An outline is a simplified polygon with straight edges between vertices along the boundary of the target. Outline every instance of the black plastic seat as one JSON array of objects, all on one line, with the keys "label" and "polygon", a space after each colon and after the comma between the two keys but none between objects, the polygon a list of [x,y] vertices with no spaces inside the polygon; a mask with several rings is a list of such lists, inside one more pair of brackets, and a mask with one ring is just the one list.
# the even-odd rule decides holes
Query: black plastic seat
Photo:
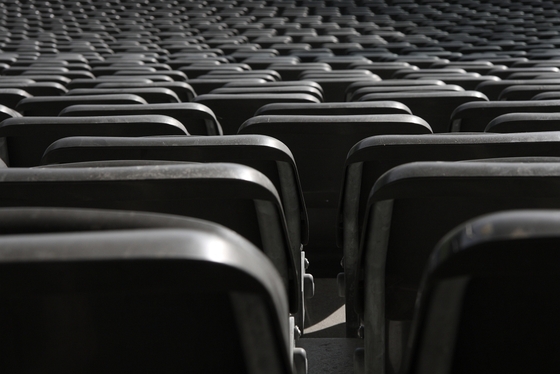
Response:
[{"label": "black plastic seat", "polygon": [[237,133],[241,125],[247,120],[252,117],[259,108],[267,104],[274,103],[317,103],[321,101],[316,97],[308,94],[265,94],[267,93],[259,94],[206,94],[197,96],[194,101],[207,106],[215,113],[221,124],[224,134],[233,134]]},{"label": "black plastic seat", "polygon": [[411,65],[407,63],[403,62],[378,62],[368,63],[360,62],[356,62],[351,64],[351,68],[355,68],[369,71],[378,76],[383,80],[390,79],[396,71],[406,67],[411,67]]},{"label": "black plastic seat", "polygon": [[370,75],[362,74],[358,77],[354,76],[344,77],[339,77],[335,76],[329,77],[314,78],[304,76],[300,77],[303,79],[312,80],[320,84],[324,91],[324,102],[341,102],[345,101],[345,92],[351,84],[357,81],[371,81],[373,82],[380,81],[379,77],[372,74]]},{"label": "black plastic seat", "polygon": [[[501,93],[498,99],[504,101],[518,101],[531,100],[537,95],[560,90],[560,85],[533,85],[527,84],[525,85],[516,85],[510,86],[504,89]],[[551,99],[557,99],[555,98],[548,98]]]},{"label": "black plastic seat", "polygon": [[525,372],[529,371],[548,372],[557,365],[557,359],[553,352],[559,348],[555,338],[559,332],[555,321],[560,309],[558,301],[558,245],[559,211],[537,211],[530,210],[496,213],[480,217],[461,225],[448,234],[437,246],[427,268],[416,315],[411,346],[404,373],[432,373],[435,367],[451,371],[459,367],[464,370],[488,373],[505,370],[509,372]]},{"label": "black plastic seat", "polygon": [[0,105],[0,120],[6,120],[4,119],[23,117],[20,113],[15,110],[3,105]]},{"label": "black plastic seat", "polygon": [[[53,83],[57,83],[64,86],[68,85],[68,84],[73,80],[65,76],[59,75],[25,75],[25,78],[27,78],[39,83],[39,82],[43,82],[45,83],[49,82]],[[81,78],[86,80],[90,78],[88,78]]]},{"label": "black plastic seat", "polygon": [[154,104],[161,103],[177,103],[181,102],[175,92],[169,89],[160,87],[144,87],[140,88],[86,88],[69,90],[66,94],[66,96],[85,96],[98,95],[121,94],[131,94],[140,96],[148,103]]},{"label": "black plastic seat", "polygon": [[395,101],[380,101],[378,102],[353,102],[331,103],[277,103],[267,104],[263,106],[256,111],[255,116],[264,115],[356,115],[391,114],[411,114],[410,110],[403,104]]},{"label": "black plastic seat", "polygon": [[395,167],[383,175],[375,184],[370,194],[364,223],[365,231],[360,247],[359,267],[364,279],[356,305],[364,321],[365,372],[374,372],[378,369],[395,370],[401,365],[411,321],[424,267],[428,264],[429,255],[439,240],[449,231],[463,222],[483,214],[502,210],[525,209],[559,209],[560,205],[558,157],[551,162],[416,162]]},{"label": "black plastic seat", "polygon": [[109,76],[104,77],[98,77],[94,79],[74,79],[68,82],[65,85],[67,89],[86,88],[93,88],[102,83],[134,83],[149,84],[154,82],[150,79],[145,77],[110,76]]},{"label": "black plastic seat", "polygon": [[[183,82],[187,81],[187,77],[185,73],[180,71],[168,70],[158,70],[155,72],[150,74],[146,74],[142,72],[138,71],[133,71],[122,70],[115,72],[114,76],[118,77],[121,76],[136,77],[134,76],[141,77],[147,77],[150,79],[155,81],[154,77],[157,76],[168,77],[172,81]],[[164,78],[167,82],[169,80]],[[104,75],[100,75],[101,78]],[[162,81],[159,78],[158,81]]]},{"label": "black plastic seat", "polygon": [[261,115],[247,120],[239,130],[239,134],[260,134],[274,137],[286,144],[293,153],[299,172],[310,221],[310,237],[307,254],[313,263],[340,257],[340,252],[335,245],[335,234],[336,212],[346,156],[351,147],[360,140],[370,136],[382,134],[425,134],[432,133],[429,125],[419,117],[408,115],[340,115],[334,116],[284,115]]},{"label": "black plastic seat", "polygon": [[[447,84],[452,85],[457,85],[461,86],[464,90],[476,90],[479,85],[483,82],[494,81],[498,81],[501,79],[492,75],[479,75],[476,73],[472,73],[477,75],[462,74],[437,76],[436,78],[443,81]],[[429,77],[419,78],[421,79],[434,79],[434,77]]]},{"label": "black plastic seat", "polygon": [[54,117],[22,117],[6,119],[0,123],[0,137],[4,138],[1,155],[5,163],[12,167],[26,167],[39,165],[44,152],[52,142],[61,138],[72,136],[141,136],[164,135],[188,135],[187,129],[176,119],[162,115],[136,115],[134,116]]},{"label": "black plastic seat", "polygon": [[59,77],[63,77],[69,79],[92,79],[96,77],[89,71],[83,70],[70,70],[63,72],[61,72],[46,70],[48,68],[39,68],[36,70],[30,70],[22,72],[21,77],[30,76],[42,75],[46,77],[51,75]]},{"label": "black plastic seat", "polygon": [[48,82],[29,82],[31,83],[7,82],[0,79],[0,88],[13,89],[19,89],[24,91],[28,93],[33,96],[59,96],[63,95],[67,92],[66,88],[62,85],[58,83]]},{"label": "black plastic seat", "polygon": [[428,122],[434,133],[440,133],[449,132],[451,128],[451,116],[456,108],[466,103],[487,102],[486,96],[476,91],[461,91],[457,92],[451,91],[447,92],[435,91],[433,92],[403,92],[381,93],[367,94],[361,97],[358,101],[371,101],[392,100],[401,102],[411,109],[412,113],[422,118]]},{"label": "black plastic seat", "polygon": [[19,102],[25,98],[33,97],[32,95],[25,91],[20,89],[10,88],[0,88],[0,104],[12,109],[15,109]]},{"label": "black plastic seat", "polygon": [[508,133],[531,132],[555,131],[560,130],[560,113],[507,113],[499,116],[490,121],[485,129],[485,132],[496,133]]},{"label": "black plastic seat", "polygon": [[186,82],[194,89],[197,95],[201,95],[210,93],[213,89],[220,88],[229,83],[236,80],[247,80],[254,81],[254,79],[261,79],[267,82],[273,82],[273,79],[265,80],[260,77],[241,77],[243,78],[228,76],[213,76],[210,78],[200,78],[190,79]]},{"label": "black plastic seat", "polygon": [[[334,71],[347,70],[362,70],[354,65],[358,63],[365,63],[370,62],[368,59],[362,56],[352,55],[339,55],[332,57],[319,57],[316,62],[323,63],[327,63]],[[345,43],[339,43],[340,49],[348,49],[349,46]],[[334,51],[333,49],[334,45],[330,45],[328,48]],[[355,46],[357,47],[357,43]]]},{"label": "black plastic seat", "polygon": [[283,81],[295,81],[299,80],[300,74],[306,71],[320,71],[324,72],[332,70],[329,64],[319,62],[299,63],[295,64],[287,63],[282,63],[278,62],[270,65],[269,68],[278,72],[281,76]]},{"label": "black plastic seat", "polygon": [[54,142],[45,152],[41,163],[45,165],[108,160],[156,160],[202,162],[234,162],[252,167],[266,175],[275,186],[281,197],[295,253],[299,252],[302,244],[307,243],[308,229],[307,215],[299,181],[299,175],[292,155],[288,148],[276,139],[259,135],[233,135],[216,137],[198,137],[194,136],[184,137],[168,137],[164,136],[136,138],[126,137],[67,137]]},{"label": "black plastic seat", "polygon": [[529,100],[525,101],[502,101],[476,102],[467,103],[460,106],[455,109],[451,116],[451,131],[456,132],[479,132],[484,131],[488,124],[495,118],[501,115],[509,113],[555,113],[560,111],[560,100]]},{"label": "black plastic seat", "polygon": [[245,79],[258,78],[273,82],[274,81],[280,81],[281,79],[280,74],[273,70],[268,69],[266,70],[244,70],[240,72],[234,72],[219,70],[213,70],[204,75],[200,76],[202,79],[206,78],[210,79],[214,78],[223,79]]},{"label": "black plastic seat", "polygon": [[[192,370],[216,373],[262,371],[258,362],[266,362],[282,373],[292,373],[287,315],[288,306],[282,282],[268,260],[251,244],[231,231],[214,224],[187,219],[186,227],[181,229],[116,230],[109,232],[67,233],[1,236],[0,255],[3,334],[0,340],[5,355],[1,370],[12,373],[41,370],[65,372],[80,371],[89,372],[100,371],[107,372],[132,370],[142,373],[164,370],[171,373]],[[257,311],[264,319],[250,318]],[[214,254],[218,246],[222,252],[218,259]],[[224,360],[215,360],[217,351]],[[24,361],[21,350],[26,352]]]},{"label": "black plastic seat", "polygon": [[191,64],[186,61],[183,62],[179,60],[170,62],[171,66],[175,66],[178,70],[186,74],[190,79],[194,79],[206,74],[212,70],[223,70],[240,72],[244,70],[242,67],[232,64],[213,65],[209,64],[202,63],[196,64]]},{"label": "black plastic seat", "polygon": [[369,94],[384,93],[412,92],[416,92],[420,93],[423,92],[444,91],[448,91],[461,92],[465,90],[462,87],[457,85],[446,84],[444,85],[426,85],[404,86],[372,86],[359,88],[352,92],[352,93],[348,98],[347,96],[348,101],[358,101],[364,96]]},{"label": "black plastic seat", "polygon": [[[196,89],[198,93],[199,91],[198,85],[202,83],[203,87],[209,84],[212,85],[217,85],[212,88],[218,88],[222,85],[231,81],[236,80],[251,80],[258,79],[263,80],[267,82],[273,82],[277,80],[274,76],[264,73],[256,73],[248,74],[252,71],[246,72],[233,73],[229,72],[224,72],[221,74],[217,74],[221,72],[216,70],[214,74],[208,74],[202,75],[197,78],[192,80],[188,80],[188,83],[194,86],[196,83],[197,87]],[[200,93],[206,93],[202,88]]]},{"label": "black plastic seat", "polygon": [[515,74],[525,73],[529,73],[534,74],[535,77],[540,74],[553,73],[560,73],[560,70],[556,67],[510,67],[507,69],[498,69],[490,71],[489,74],[497,76],[502,79],[506,80],[511,79],[523,79],[519,78],[511,77]]},{"label": "black plastic seat", "polygon": [[0,211],[0,236],[9,235],[83,232],[130,230],[159,229],[186,229],[194,227],[201,229],[208,229],[219,225],[188,217],[176,215],[131,211],[104,209],[78,208],[44,207],[2,207]]},{"label": "black plastic seat", "polygon": [[46,150],[42,160],[43,165],[62,164],[66,167],[88,165],[93,161],[114,160],[154,160],[200,162],[234,162],[252,167],[267,176],[275,186],[281,199],[294,257],[298,267],[302,269],[303,284],[306,298],[313,297],[313,277],[305,274],[304,264],[306,263],[304,250],[308,240],[308,219],[295,162],[288,148],[276,139],[258,135],[235,135],[233,136],[207,137],[167,137],[163,136],[139,138],[121,137],[68,137],[55,142]]},{"label": "black plastic seat", "polygon": [[271,260],[280,274],[289,297],[291,313],[300,311],[299,271],[295,266],[280,199],[272,183],[260,172],[243,165],[214,163],[216,164],[170,164],[104,167],[36,168],[32,169],[18,168],[3,169],[2,175],[0,207],[71,207],[155,212],[200,218],[219,223],[236,231],[262,250]]},{"label": "black plastic seat", "polygon": [[170,104],[118,105],[74,105],[66,108],[60,112],[60,116],[67,117],[100,116],[110,116],[139,115],[152,114],[170,116],[182,123],[190,134],[195,135],[222,135],[222,129],[212,110],[206,106],[196,103],[174,103]]},{"label": "black plastic seat", "polygon": [[283,87],[302,86],[311,87],[316,89],[320,92],[322,98],[323,91],[322,87],[318,83],[308,80],[287,81],[267,82],[248,80],[235,80],[225,84],[222,88],[242,87],[246,88],[253,87],[257,88],[260,87]]},{"label": "black plastic seat", "polygon": [[434,77],[431,79],[441,79],[447,75],[454,74],[467,74],[466,70],[459,68],[453,68],[441,69],[437,68],[433,69],[431,68],[419,69],[409,68],[404,68],[395,72],[391,78],[394,79],[417,79],[420,77]]},{"label": "black plastic seat", "polygon": [[160,74],[158,72],[150,74],[143,74],[145,73],[134,75],[135,74],[127,75],[102,75],[95,78],[101,81],[115,79],[123,78],[130,79],[134,80],[135,78],[146,79],[152,82],[174,82],[175,80],[171,77],[166,74]]},{"label": "black plastic seat", "polygon": [[355,91],[367,87],[399,87],[406,86],[410,87],[423,86],[431,86],[435,85],[439,86],[443,86],[446,84],[440,80],[428,80],[396,79],[386,79],[388,80],[374,81],[357,81],[349,85],[345,93],[345,101],[349,101]]},{"label": "black plastic seat", "polygon": [[25,116],[57,116],[64,109],[70,106],[75,105],[88,104],[92,105],[97,104],[99,105],[104,104],[111,105],[109,104],[120,105],[131,104],[135,105],[142,104],[147,104],[146,100],[137,95],[131,94],[107,94],[105,95],[62,96],[51,96],[33,97],[22,99],[18,104],[15,109]]},{"label": "black plastic seat", "polygon": [[95,88],[102,89],[107,89],[112,88],[116,89],[133,88],[163,88],[168,89],[174,92],[177,96],[181,102],[191,102],[197,96],[194,90],[187,82],[155,82],[151,83],[101,83],[95,86]]},{"label": "black plastic seat", "polygon": [[228,94],[232,95],[243,94],[282,94],[305,95],[310,95],[316,97],[319,101],[323,101],[323,96],[321,91],[314,87],[306,85],[298,85],[276,86],[269,86],[264,83],[261,87],[223,87],[212,90],[209,94]]},{"label": "black plastic seat", "polygon": [[530,99],[532,100],[555,100],[560,99],[560,91],[546,91],[537,94]]},{"label": "black plastic seat", "polygon": [[489,71],[495,69],[497,70],[502,69],[507,69],[507,67],[503,65],[499,66],[495,65],[488,61],[474,61],[470,62],[462,61],[440,61],[434,63],[429,67],[433,69],[438,68],[445,69],[449,67],[454,68],[459,68],[463,69],[468,72],[473,72],[481,74],[482,76],[489,75]]},{"label": "black plastic seat", "polygon": [[360,260],[356,256],[363,231],[367,203],[370,192],[377,180],[386,172],[392,168],[409,162],[426,161],[454,161],[480,159],[490,159],[510,157],[560,157],[560,132],[542,133],[492,134],[479,133],[475,134],[393,135],[381,135],[368,138],[359,142],[350,150],[346,161],[344,178],[339,207],[337,240],[344,252],[344,282],[341,286],[348,301],[346,315],[347,336],[356,337],[358,332],[359,324],[358,316],[355,311],[355,304],[352,300],[358,297],[356,266]]},{"label": "black plastic seat", "polygon": [[525,80],[512,80],[490,81],[486,81],[481,83],[477,86],[476,90],[481,92],[487,96],[489,100],[494,101],[498,100],[503,90],[511,86],[526,85],[560,85],[560,79],[527,79]]},{"label": "black plastic seat", "polygon": [[58,74],[64,76],[71,71],[67,67],[61,66],[52,66],[48,67],[42,66],[37,67],[31,66],[21,66],[17,67],[10,67],[2,71],[2,74],[10,76],[15,75],[36,74]]}]

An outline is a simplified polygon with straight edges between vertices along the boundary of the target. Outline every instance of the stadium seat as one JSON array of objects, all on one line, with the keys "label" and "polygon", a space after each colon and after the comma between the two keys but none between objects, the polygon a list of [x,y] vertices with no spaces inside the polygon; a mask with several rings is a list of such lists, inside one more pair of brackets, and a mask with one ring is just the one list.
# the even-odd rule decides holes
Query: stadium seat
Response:
[{"label": "stadium seat", "polygon": [[464,104],[457,107],[453,112],[451,116],[451,132],[482,132],[493,119],[501,115],[509,113],[552,113],[557,112],[560,106],[560,100],[529,100],[527,101],[505,101],[473,102]]},{"label": "stadium seat", "polygon": [[0,149],[0,156],[6,164],[12,167],[27,167],[39,165],[43,154],[49,145],[58,139],[70,136],[141,136],[164,135],[189,135],[182,123],[171,117],[162,115],[137,115],[135,116],[74,117],[19,117],[7,119],[0,123],[0,136],[3,140]]},{"label": "stadium seat", "polygon": [[428,263],[429,255],[439,240],[449,231],[463,222],[483,214],[502,210],[525,209],[560,209],[560,197],[557,186],[560,180],[558,158],[544,162],[416,162],[398,166],[385,173],[375,184],[370,194],[364,220],[364,231],[358,256],[357,274],[363,274],[363,281],[357,282],[358,296],[354,302],[364,325],[365,372],[370,373],[387,370],[398,371],[401,365],[413,316],[414,307],[424,268]]},{"label": "stadium seat", "polygon": [[177,82],[164,82],[142,83],[100,83],[95,86],[95,88],[102,89],[106,89],[141,88],[163,88],[168,89],[174,92],[178,97],[180,102],[191,102],[197,96],[194,90],[187,82]]},{"label": "stadium seat", "polygon": [[133,166],[49,168],[37,168],[33,169],[15,168],[4,169],[0,206],[6,207],[23,206],[68,207],[96,208],[155,212],[195,217],[219,223],[232,229],[248,239],[270,258],[280,273],[289,296],[290,309],[293,313],[302,312],[304,307],[300,305],[300,270],[296,268],[295,257],[291,247],[280,199],[274,186],[263,174],[249,167],[233,164],[163,164]]},{"label": "stadium seat", "polygon": [[556,113],[507,113],[499,116],[493,119],[486,127],[485,132],[498,133],[530,132],[551,131],[555,131],[560,128],[560,116]]},{"label": "stadium seat", "polygon": [[211,109],[216,115],[222,126],[225,135],[237,134],[242,124],[251,118],[259,108],[267,104],[274,103],[318,103],[322,101],[313,95],[301,93],[297,94],[281,93],[274,94],[262,93],[216,94],[210,93],[197,96],[195,102],[205,105]]},{"label": "stadium seat", "polygon": [[360,115],[393,114],[411,114],[410,110],[403,104],[395,101],[380,101],[378,102],[352,102],[330,103],[277,103],[267,104],[263,106],[256,111],[255,116],[266,115]]},{"label": "stadium seat", "polygon": [[[4,354],[1,366],[7,372],[43,371],[72,372],[77,370],[87,372],[132,370],[145,373],[154,371],[181,372],[188,370],[211,372],[258,372],[263,370],[263,361],[277,373],[292,373],[289,327],[287,317],[288,305],[281,279],[267,259],[247,241],[221,226],[189,219],[185,228],[179,229],[120,230],[26,235],[4,235],[0,237],[0,255],[3,334],[0,339]],[[220,255],[216,258],[215,249],[220,248]],[[214,359],[219,352],[221,360]]]},{"label": "stadium seat", "polygon": [[161,87],[149,87],[147,88],[143,87],[141,88],[93,88],[89,89],[85,88],[81,89],[74,89],[67,92],[65,96],[86,96],[97,95],[120,94],[131,94],[140,96],[148,103],[154,104],[161,103],[177,103],[181,102],[175,92],[169,89]]},{"label": "stadium seat", "polygon": [[18,103],[15,109],[25,116],[58,116],[61,111],[66,108],[73,105],[88,104],[105,104],[109,105],[130,104],[148,104],[141,96],[130,94],[109,94],[107,95],[68,96],[58,96],[50,97],[46,96],[25,98]]},{"label": "stadium seat", "polygon": [[146,115],[150,114],[155,115],[165,115],[176,119],[186,128],[190,135],[221,135],[222,131],[221,127],[212,110],[204,105],[193,103],[173,103],[171,104],[117,105],[95,105],[91,104],[75,105],[68,107],[61,112],[59,116],[66,117],[105,116]]},{"label": "stadium seat", "polygon": [[343,293],[348,301],[346,305],[346,329],[348,337],[356,337],[360,324],[353,300],[357,297],[356,271],[359,260],[356,256],[359,250],[369,194],[379,178],[392,168],[409,162],[426,161],[455,161],[481,159],[493,159],[513,157],[560,157],[560,149],[558,145],[560,138],[560,132],[542,133],[494,134],[446,134],[424,135],[381,135],[367,138],[357,143],[349,152],[346,161],[338,214],[338,226],[337,237],[338,245],[343,248],[344,258],[344,278],[340,280],[341,295]]},{"label": "stadium seat", "polygon": [[484,95],[476,91],[461,91],[457,92],[451,91],[447,92],[437,91],[432,92],[403,92],[377,93],[367,94],[361,97],[358,101],[372,101],[391,100],[401,102],[411,109],[413,114],[420,117],[430,124],[434,133],[438,133],[449,132],[451,127],[450,119],[452,114],[456,108],[467,103],[487,102],[488,100]]},{"label": "stadium seat", "polygon": [[302,275],[302,297],[311,298],[314,292],[313,276],[306,274],[307,261],[304,253],[308,238],[308,224],[307,213],[300,185],[298,172],[292,155],[288,148],[276,139],[258,135],[207,137],[167,137],[163,136],[135,138],[109,137],[68,137],[55,142],[46,150],[42,161],[42,165],[55,164],[63,164],[67,167],[78,166],[92,166],[92,161],[115,160],[156,160],[194,162],[233,162],[249,166],[263,173],[275,186],[281,199],[295,262]]},{"label": "stadium seat", "polygon": [[426,373],[435,370],[452,371],[457,369],[487,373],[505,370],[509,372],[534,371],[547,372],[558,363],[555,352],[558,347],[555,338],[558,332],[554,322],[560,309],[557,301],[558,253],[558,235],[559,215],[557,211],[536,211],[528,210],[496,213],[477,218],[461,225],[446,236],[438,245],[432,255],[424,277],[421,294],[415,317],[410,350],[404,373]]}]

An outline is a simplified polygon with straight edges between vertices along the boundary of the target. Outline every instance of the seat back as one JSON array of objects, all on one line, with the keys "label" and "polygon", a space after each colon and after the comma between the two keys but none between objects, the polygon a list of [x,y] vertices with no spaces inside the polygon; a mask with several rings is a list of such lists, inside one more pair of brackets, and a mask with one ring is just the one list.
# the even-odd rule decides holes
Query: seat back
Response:
[{"label": "seat back", "polygon": [[309,94],[288,94],[284,93],[272,94],[263,93],[247,94],[216,94],[210,93],[197,96],[194,101],[208,106],[216,115],[222,126],[224,134],[236,134],[243,123],[251,118],[259,108],[267,104],[274,103],[319,103],[320,101],[317,97]]},{"label": "seat back", "polygon": [[556,162],[539,163],[525,162],[418,162],[395,167],[383,175],[374,185],[369,199],[360,256],[359,274],[363,274],[363,285],[356,286],[364,293],[358,293],[357,304],[358,311],[362,311],[365,329],[366,367],[368,371],[383,367],[390,371],[400,366],[423,270],[435,245],[446,233],[459,224],[482,214],[503,210],[524,209],[560,209],[560,173]]},{"label": "seat back", "polygon": [[132,94],[140,96],[148,103],[156,104],[157,103],[179,103],[180,101],[175,92],[169,89],[161,87],[143,87],[139,88],[90,88],[74,89],[67,92],[66,96],[83,96],[96,95],[119,94]]},{"label": "seat back", "polygon": [[275,103],[267,104],[261,107],[256,111],[255,116],[262,115],[363,115],[386,114],[411,114],[410,110],[403,104],[395,101],[380,101],[378,102],[347,102],[325,103]]},{"label": "seat back", "polygon": [[155,212],[195,217],[219,223],[241,234],[264,252],[272,261],[281,275],[290,298],[291,311],[297,312],[299,303],[298,272],[291,249],[281,203],[273,185],[264,175],[249,167],[232,164],[173,164],[169,165],[155,165],[108,167],[72,168],[5,169],[4,180],[0,187],[3,192],[0,205],[5,207],[26,206],[49,207],[73,207]]},{"label": "seat back", "polygon": [[[263,372],[258,362],[266,362],[274,367],[265,369],[281,373],[291,373],[287,319],[287,304],[282,283],[274,268],[251,244],[224,228],[208,224],[203,229],[195,223],[190,228],[175,229],[117,230],[107,232],[67,233],[24,235],[8,235],[0,237],[0,252],[2,316],[3,333],[0,342],[4,355],[1,365],[3,371],[15,373],[33,371],[81,372],[90,373],[134,370],[143,373],[164,370],[173,374],[190,370],[209,372]],[[219,259],[215,255],[216,247],[221,249]],[[217,351],[224,360],[215,360]]]},{"label": "seat back", "polygon": [[109,160],[156,160],[198,162],[230,162],[243,164],[252,167],[266,175],[275,186],[281,198],[295,254],[299,251],[302,244],[307,244],[308,230],[307,214],[299,180],[299,175],[292,154],[286,146],[276,139],[260,135],[226,135],[218,137],[197,136],[181,137],[168,137],[164,136],[135,138],[125,137],[68,137],[55,142],[46,150],[42,160],[42,165],[74,163]]},{"label": "seat back", "polygon": [[348,336],[355,337],[360,326],[353,302],[357,296],[357,265],[360,260],[357,256],[366,218],[368,198],[374,185],[381,176],[394,167],[411,162],[422,161],[451,161],[513,157],[560,157],[560,132],[543,133],[493,134],[481,134],[383,135],[367,138],[357,143],[350,151],[347,158],[338,216],[337,242],[343,249],[344,256],[345,292],[347,303],[346,319]]},{"label": "seat back", "polygon": [[64,96],[50,96],[31,97],[23,99],[18,103],[15,109],[25,116],[58,116],[61,111],[66,108],[73,105],[88,104],[112,104],[116,105],[123,104],[135,105],[142,104],[147,104],[146,100],[138,95],[130,94],[109,94],[105,95]]},{"label": "seat back", "polygon": [[3,139],[1,150],[1,157],[7,164],[13,167],[26,167],[39,165],[42,155],[51,143],[61,138],[69,136],[92,136],[96,135],[117,136],[189,135],[182,123],[171,117],[163,115],[131,115],[129,116],[78,117],[22,117],[7,119],[0,123],[0,135]]},{"label": "seat back", "polygon": [[211,109],[203,105],[195,103],[172,103],[170,104],[123,105],[74,105],[63,110],[59,115],[63,117],[100,116],[118,116],[127,115],[156,114],[169,116],[174,118],[183,124],[190,134],[197,135],[222,135],[222,130],[219,123]]},{"label": "seat back", "polygon": [[537,101],[529,100],[527,101],[500,101],[478,102],[467,103],[457,107],[451,116],[451,131],[456,132],[482,132],[493,119],[501,115],[511,113],[554,113],[560,111],[560,100],[549,100]]},{"label": "seat back", "polygon": [[451,128],[451,118],[452,114],[456,108],[467,103],[488,102],[486,96],[476,91],[451,91],[447,92],[437,91],[431,92],[405,92],[377,93],[367,94],[358,99],[361,101],[370,101],[391,100],[398,101],[409,107],[413,114],[420,117],[430,124],[434,133],[440,133],[449,132]]},{"label": "seat back", "polygon": [[559,113],[508,113],[498,116],[488,123],[485,132],[500,133],[537,132],[544,131],[555,131],[560,129],[560,118]]},{"label": "seat back", "polygon": [[559,332],[555,321],[560,309],[558,298],[558,231],[559,215],[557,211],[529,211],[499,212],[478,218],[461,225],[450,233],[438,244],[427,267],[417,310],[406,372],[425,373],[434,371],[475,370],[482,373],[501,371],[515,372],[536,370],[544,373],[559,363],[554,353],[558,348],[556,337]]}]

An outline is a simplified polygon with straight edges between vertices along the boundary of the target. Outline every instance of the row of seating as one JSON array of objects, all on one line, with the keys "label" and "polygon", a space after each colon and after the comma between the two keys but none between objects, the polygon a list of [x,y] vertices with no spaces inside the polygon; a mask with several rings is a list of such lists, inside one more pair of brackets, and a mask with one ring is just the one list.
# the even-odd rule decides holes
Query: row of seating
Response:
[{"label": "row of seating", "polygon": [[[553,2],[403,1],[221,1],[173,2],[122,1],[43,4],[35,1],[0,4],[0,135],[1,139],[0,200],[7,221],[22,223],[6,230],[4,282],[20,285],[5,293],[11,308],[4,318],[17,321],[2,343],[12,360],[4,365],[7,372],[92,370],[180,371],[188,365],[205,372],[306,372],[305,352],[293,346],[305,327],[306,299],[314,294],[314,282],[307,269],[331,276],[343,255],[343,274],[337,277],[346,300],[346,336],[364,338],[364,349],[357,352],[357,372],[489,371],[535,368],[546,372],[554,359],[554,329],[549,329],[545,344],[531,346],[529,360],[520,352],[548,324],[526,325],[521,340],[501,327],[520,318],[500,318],[514,309],[531,316],[530,303],[515,294],[518,288],[544,309],[551,293],[533,291],[555,279],[551,268],[540,274],[538,262],[551,263],[552,251],[524,254],[535,241],[550,233],[557,216],[546,212],[499,213],[464,225],[482,214],[515,209],[558,209],[558,112],[557,7]],[[56,343],[33,339],[37,328],[26,326],[40,308],[44,334]],[[119,346],[128,346],[126,356],[143,356],[132,364],[113,356]],[[518,257],[502,259],[501,248],[517,247]],[[498,356],[472,349],[483,339],[487,351],[508,351]],[[525,255],[535,263],[516,280]],[[550,322],[557,309],[552,305],[541,319]],[[214,356],[223,344],[230,348],[219,361]],[[33,358],[27,364],[21,360],[28,345]],[[527,243],[514,244],[513,236],[528,238]],[[493,313],[473,329],[490,307]],[[494,295],[503,295],[501,308]],[[494,236],[494,225],[504,230]]]}]

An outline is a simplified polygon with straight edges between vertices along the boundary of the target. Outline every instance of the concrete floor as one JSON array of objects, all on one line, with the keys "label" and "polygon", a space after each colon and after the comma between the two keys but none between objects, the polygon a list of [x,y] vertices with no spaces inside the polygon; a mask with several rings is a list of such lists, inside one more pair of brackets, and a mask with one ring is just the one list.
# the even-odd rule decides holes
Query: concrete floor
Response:
[{"label": "concrete floor", "polygon": [[345,317],[344,298],[338,296],[338,289],[336,279],[332,278],[317,278],[315,282],[315,296],[307,302],[306,328],[303,336],[299,340],[297,345],[305,349],[307,353],[309,368],[308,374],[349,374],[353,373],[353,357],[355,349],[363,345],[363,341],[359,339],[350,339],[345,337]]}]

